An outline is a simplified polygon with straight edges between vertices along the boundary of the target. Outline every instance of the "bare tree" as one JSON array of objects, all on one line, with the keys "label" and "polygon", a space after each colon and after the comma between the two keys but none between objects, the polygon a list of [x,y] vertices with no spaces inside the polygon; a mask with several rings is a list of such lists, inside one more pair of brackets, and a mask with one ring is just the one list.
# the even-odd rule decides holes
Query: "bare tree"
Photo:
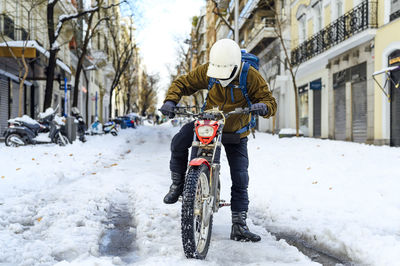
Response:
[{"label": "bare tree", "polygon": [[139,105],[142,116],[144,116],[152,111],[154,111],[157,100],[157,92],[158,88],[159,76],[155,74],[151,75],[144,73],[144,76],[142,82],[143,82],[141,90],[139,93]]},{"label": "bare tree", "polygon": [[59,17],[55,19],[55,11],[56,5],[62,2],[59,0],[52,0],[47,2],[47,30],[49,42],[49,57],[47,69],[46,86],[44,105],[44,109],[50,107],[52,98],[53,90],[53,83],[56,64],[57,54],[61,47],[56,43],[64,26],[71,21],[83,16],[96,12],[100,9],[100,5],[98,3],[90,8],[80,10],[75,13],[71,14],[64,14]]},{"label": "bare tree", "polygon": [[[107,28],[110,34],[112,40],[111,41],[113,47],[111,49],[112,64],[114,68],[115,73],[113,79],[111,83],[110,92],[110,96],[109,109],[112,110],[112,98],[111,96],[114,90],[119,84],[120,80],[124,73],[128,68],[135,53],[136,45],[133,41],[133,29],[130,30],[128,39],[125,38],[123,39],[120,38],[119,25],[119,21],[115,17],[106,21]],[[110,117],[112,115],[110,111]]]},{"label": "bare tree", "polygon": [[[83,67],[84,60],[88,53],[88,46],[92,38],[96,35],[98,31],[98,27],[104,22],[110,18],[108,17],[100,17],[101,11],[115,7],[120,5],[120,3],[108,5],[105,5],[105,0],[101,0],[97,2],[97,10],[80,17],[79,20],[78,26],[80,30],[74,34],[82,34],[82,41],[78,41],[78,44],[75,49],[78,59],[75,75],[73,99],[72,106],[77,107],[78,105],[78,98],[80,77]],[[79,12],[83,12],[84,9],[82,0],[80,0],[79,7]],[[94,21],[95,15],[98,15],[99,19],[95,22]],[[87,22],[86,23],[86,28],[83,27],[83,21]],[[75,38],[79,40],[81,38]]]},{"label": "bare tree", "polygon": [[294,91],[295,99],[295,109],[296,131],[296,136],[299,137],[299,110],[298,93],[298,89],[296,81],[297,66],[293,65],[291,59],[290,54],[288,50],[288,41],[285,39],[283,31],[286,23],[287,23],[284,18],[280,12],[281,8],[277,8],[278,1],[265,0],[266,4],[273,13],[275,25],[274,23],[274,31],[280,43],[282,49],[284,53],[284,60],[280,59],[284,64],[289,71],[291,78]]}]

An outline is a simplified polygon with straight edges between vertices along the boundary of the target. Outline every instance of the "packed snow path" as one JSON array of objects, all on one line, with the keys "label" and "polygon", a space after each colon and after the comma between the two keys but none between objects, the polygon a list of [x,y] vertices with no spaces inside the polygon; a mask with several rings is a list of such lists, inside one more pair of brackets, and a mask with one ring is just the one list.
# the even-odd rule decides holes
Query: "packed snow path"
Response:
[{"label": "packed snow path", "polygon": [[[78,143],[65,147],[51,145],[8,148],[0,145],[0,262],[12,265],[111,265],[115,264],[162,265],[310,265],[314,263],[283,240],[278,241],[267,230],[297,235],[321,247],[359,263],[377,265],[394,265],[400,260],[400,201],[398,195],[398,188],[400,184],[400,150],[395,148],[370,146],[349,143],[301,138],[297,139],[279,139],[275,136],[259,133],[256,139],[249,140],[250,166],[250,198],[249,227],[262,236],[261,243],[242,243],[229,240],[230,226],[230,209],[224,208],[215,214],[212,241],[206,261],[187,260],[183,254],[180,235],[180,204],[164,205],[162,199],[169,187],[169,142],[178,128],[162,127],[142,127],[136,130],[123,130],[119,137],[107,136],[89,137],[87,143]],[[132,245],[121,252],[111,253],[103,249],[111,239],[107,233],[119,228],[109,218],[113,208],[130,215],[132,219],[124,220],[122,229],[129,238],[124,242]],[[229,200],[230,185],[229,168],[223,156],[221,177],[222,187],[222,198]]]}]

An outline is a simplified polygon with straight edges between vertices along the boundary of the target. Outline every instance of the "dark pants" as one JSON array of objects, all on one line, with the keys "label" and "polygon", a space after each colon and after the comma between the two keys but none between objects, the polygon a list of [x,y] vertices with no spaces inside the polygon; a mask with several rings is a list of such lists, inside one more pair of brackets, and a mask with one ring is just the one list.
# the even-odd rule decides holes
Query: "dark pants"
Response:
[{"label": "dark pants", "polygon": [[[248,139],[246,137],[241,139],[239,144],[224,144],[225,149],[230,167],[231,179],[232,179],[231,196],[231,211],[247,211],[249,202],[247,189],[249,180],[248,173],[248,168],[249,160],[248,162],[247,143]],[[185,124],[172,140],[171,145],[171,150],[170,171],[178,173],[186,173],[188,162],[189,149],[191,146],[193,139],[194,122]]]}]

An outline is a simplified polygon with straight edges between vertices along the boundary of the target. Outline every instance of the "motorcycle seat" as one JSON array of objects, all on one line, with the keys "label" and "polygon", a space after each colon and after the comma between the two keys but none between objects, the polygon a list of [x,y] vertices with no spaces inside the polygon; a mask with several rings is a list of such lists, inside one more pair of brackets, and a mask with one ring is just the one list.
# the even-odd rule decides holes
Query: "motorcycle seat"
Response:
[{"label": "motorcycle seat", "polygon": [[23,123],[25,126],[35,131],[38,131],[40,128],[40,124],[33,124],[27,123]]}]

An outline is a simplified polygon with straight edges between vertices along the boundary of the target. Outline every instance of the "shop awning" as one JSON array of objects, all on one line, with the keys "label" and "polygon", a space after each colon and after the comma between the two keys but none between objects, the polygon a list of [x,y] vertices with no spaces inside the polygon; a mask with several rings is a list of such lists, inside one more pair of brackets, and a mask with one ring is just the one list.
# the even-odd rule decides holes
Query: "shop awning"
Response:
[{"label": "shop awning", "polygon": [[400,83],[398,82],[396,83],[391,77],[391,75],[386,75],[386,78],[385,83],[383,86],[376,80],[375,76],[386,73],[387,74],[391,72],[391,71],[400,70],[400,66],[391,66],[375,72],[372,74],[374,80],[385,95],[388,99],[390,102],[390,93],[388,92],[386,92],[385,88],[388,83],[392,83],[396,89],[400,87]]},{"label": "shop awning", "polygon": [[[0,47],[10,47],[11,49],[18,48],[26,47],[29,48],[34,48],[48,58],[49,58],[50,54],[45,48],[40,45],[37,41],[33,40],[28,40],[30,41],[10,41],[6,43],[0,43]],[[71,71],[69,67],[59,59],[57,59],[56,64],[62,69],[69,74],[71,74]]]},{"label": "shop awning", "polygon": [[373,75],[374,76],[381,74],[390,72],[396,70],[400,69],[400,66],[390,66],[392,67],[388,67],[378,71],[374,72]]}]

